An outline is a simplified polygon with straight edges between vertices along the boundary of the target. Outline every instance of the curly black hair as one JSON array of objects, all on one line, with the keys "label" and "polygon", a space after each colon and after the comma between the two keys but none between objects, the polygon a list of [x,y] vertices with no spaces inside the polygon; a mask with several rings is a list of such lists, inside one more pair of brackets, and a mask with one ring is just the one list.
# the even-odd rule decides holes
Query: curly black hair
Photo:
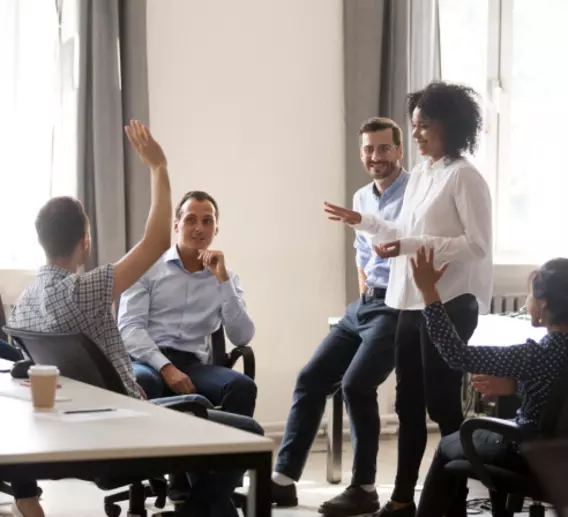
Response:
[{"label": "curly black hair", "polygon": [[447,156],[457,158],[467,151],[473,154],[478,147],[478,136],[483,124],[482,112],[478,100],[478,94],[470,87],[463,85],[444,82],[433,82],[422,90],[407,95],[408,109],[411,119],[415,109],[419,108],[424,117],[437,121],[442,125],[444,132],[444,151]]},{"label": "curly black hair", "polygon": [[568,258],[557,258],[547,262],[537,271],[533,273],[532,280],[532,294],[537,299],[545,301],[548,309],[550,323],[555,324],[568,324]]}]

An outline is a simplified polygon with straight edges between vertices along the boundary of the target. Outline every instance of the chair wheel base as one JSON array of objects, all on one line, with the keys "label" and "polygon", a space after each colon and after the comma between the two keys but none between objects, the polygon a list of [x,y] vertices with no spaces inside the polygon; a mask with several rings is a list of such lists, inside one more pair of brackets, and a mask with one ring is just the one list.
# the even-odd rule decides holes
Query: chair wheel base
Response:
[{"label": "chair wheel base", "polygon": [[119,517],[121,513],[121,508],[119,505],[110,503],[109,504],[105,504],[104,509],[105,513],[107,517]]}]

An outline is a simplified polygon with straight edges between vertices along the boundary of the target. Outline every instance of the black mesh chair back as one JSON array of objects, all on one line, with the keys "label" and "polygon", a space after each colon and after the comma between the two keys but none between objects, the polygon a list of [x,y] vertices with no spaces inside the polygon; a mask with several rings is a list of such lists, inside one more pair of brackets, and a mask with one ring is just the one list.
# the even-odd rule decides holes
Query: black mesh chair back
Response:
[{"label": "black mesh chair back", "polygon": [[43,364],[56,366],[59,370],[61,375],[76,380],[117,393],[127,395],[127,391],[118,373],[110,361],[98,346],[86,336],[80,333],[47,333],[28,331],[4,327],[4,331],[13,339],[36,364]]},{"label": "black mesh chair back", "polygon": [[224,330],[223,326],[219,326],[221,327],[211,335],[211,360],[212,364],[219,365],[224,365],[227,361],[226,344]]}]

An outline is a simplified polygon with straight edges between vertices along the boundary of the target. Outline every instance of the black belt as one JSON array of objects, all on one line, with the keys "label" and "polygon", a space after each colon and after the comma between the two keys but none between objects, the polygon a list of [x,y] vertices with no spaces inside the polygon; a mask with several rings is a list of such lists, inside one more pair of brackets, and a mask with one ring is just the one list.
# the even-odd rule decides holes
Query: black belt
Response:
[{"label": "black belt", "polygon": [[372,298],[384,298],[386,294],[386,288],[372,287],[368,287],[365,292],[364,294],[365,298],[369,299]]}]

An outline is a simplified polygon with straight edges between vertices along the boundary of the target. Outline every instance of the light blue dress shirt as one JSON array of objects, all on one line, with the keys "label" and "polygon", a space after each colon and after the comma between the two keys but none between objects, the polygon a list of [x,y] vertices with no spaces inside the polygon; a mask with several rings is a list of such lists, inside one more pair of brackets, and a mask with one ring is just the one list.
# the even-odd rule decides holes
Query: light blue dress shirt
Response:
[{"label": "light blue dress shirt", "polygon": [[142,278],[121,296],[118,315],[118,326],[123,340],[131,356],[159,371],[164,366],[170,362],[159,348],[168,348],[195,353],[205,363],[210,354],[210,337],[222,324],[231,343],[237,346],[246,345],[252,340],[255,330],[254,323],[247,312],[238,276],[229,271],[229,280],[221,284],[208,269],[191,273],[183,267],[177,248],[174,246],[160,258]]},{"label": "light blue dress shirt", "polygon": [[[353,200],[353,209],[361,213],[373,213],[388,221],[393,221],[398,218],[402,205],[405,190],[410,176],[408,172],[403,169],[397,179],[380,195],[373,181],[359,190],[355,194]],[[372,243],[372,235],[361,231],[356,231],[354,246],[356,250],[356,263],[358,267],[363,269],[367,277],[366,286],[371,287],[385,288],[388,287],[390,259],[381,259],[374,251]]]}]

